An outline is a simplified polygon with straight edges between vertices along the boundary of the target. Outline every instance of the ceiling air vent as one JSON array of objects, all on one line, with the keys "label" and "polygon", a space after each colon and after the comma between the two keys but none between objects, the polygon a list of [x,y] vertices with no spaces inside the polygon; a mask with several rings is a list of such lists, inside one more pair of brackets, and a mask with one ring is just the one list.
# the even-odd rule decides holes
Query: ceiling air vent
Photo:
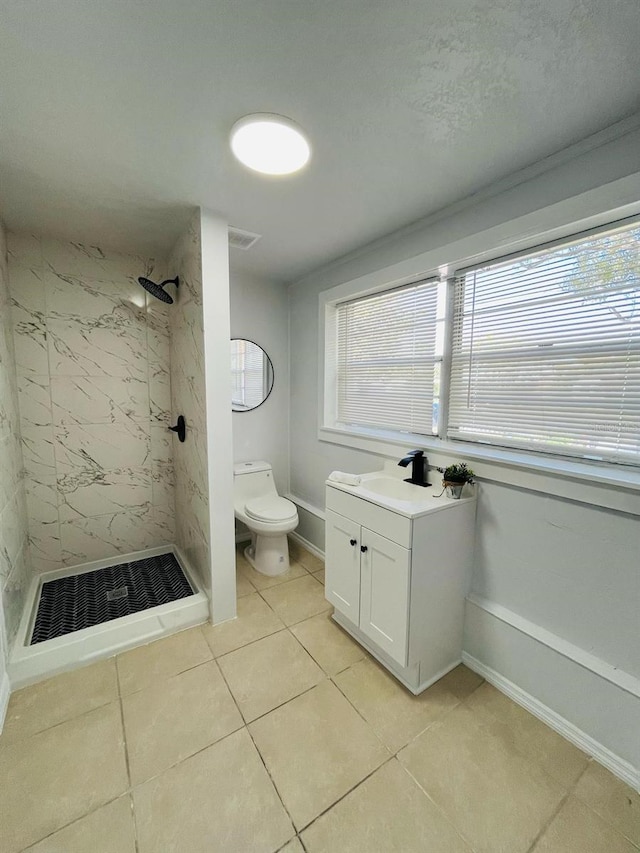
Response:
[{"label": "ceiling air vent", "polygon": [[261,235],[246,231],[240,229],[229,225],[228,230],[228,238],[230,247],[246,251],[252,247],[261,237]]}]

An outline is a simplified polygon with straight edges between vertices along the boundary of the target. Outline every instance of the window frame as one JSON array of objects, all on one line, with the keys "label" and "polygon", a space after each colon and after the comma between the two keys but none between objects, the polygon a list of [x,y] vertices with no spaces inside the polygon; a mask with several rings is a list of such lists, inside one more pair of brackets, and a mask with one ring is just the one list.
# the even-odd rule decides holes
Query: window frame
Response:
[{"label": "window frame", "polygon": [[[325,374],[329,377],[330,386],[325,386],[325,407],[327,402],[327,395],[331,395],[330,409],[332,414],[332,423],[339,429],[349,430],[354,429],[373,433],[391,431],[381,426],[376,426],[342,420],[338,417],[339,399],[338,389],[340,373],[339,344],[340,335],[338,331],[340,310],[350,305],[365,302],[376,296],[405,290],[424,285],[436,288],[435,301],[436,300],[434,330],[434,338],[437,338],[437,327],[442,320],[438,318],[438,303],[439,297],[437,291],[441,283],[440,278],[432,276],[426,279],[422,279],[395,287],[389,287],[353,298],[339,300],[325,304],[325,353],[334,353],[335,357],[331,359],[330,368]],[[407,431],[397,430],[399,435],[416,435],[424,437],[432,437],[435,433],[411,433]],[[440,365],[442,371],[442,356],[434,356],[432,361],[434,368],[434,387],[435,385],[436,365]],[[399,364],[401,360],[389,357],[395,364]],[[414,363],[407,358],[405,364]],[[436,398],[435,392],[431,397],[434,402]],[[326,358],[328,366],[330,360],[327,354]]]},{"label": "window frame", "polygon": [[[460,297],[465,285],[464,279],[466,275],[498,265],[509,264],[520,259],[548,252],[602,235],[631,228],[640,224],[640,216],[634,215],[629,217],[575,233],[557,240],[544,242],[522,251],[498,257],[456,270],[453,287],[450,293],[454,315],[449,333],[453,337],[455,330],[455,312],[460,309]],[[536,449],[533,442],[522,441],[520,445],[513,439],[506,439],[504,445],[498,441],[475,439],[458,439],[447,432],[442,434],[452,441],[473,445],[478,444],[518,451],[555,458],[588,462],[592,461],[598,464],[640,468],[640,453],[637,462],[626,462],[622,459],[600,458],[600,452],[604,455],[606,451],[593,450],[593,454],[573,452],[564,453],[546,448]],[[524,364],[534,354],[537,358],[539,354],[534,345],[527,345],[528,352],[520,355]],[[490,361],[496,351],[493,350],[479,357],[478,364],[485,359]],[[594,351],[588,347],[580,348],[580,352],[588,355]],[[454,346],[449,354],[451,369]],[[449,383],[447,399],[451,398],[451,387]],[[564,347],[561,353],[567,351]]]},{"label": "window frame", "polygon": [[[447,279],[447,311],[441,384],[447,388],[450,370],[454,278],[467,268],[529,254],[537,248],[552,246],[628,223],[640,216],[640,175],[634,175],[575,197],[481,231],[476,231],[415,256],[335,286],[318,294],[319,319],[318,354],[318,441],[392,458],[408,447],[422,447],[427,451],[432,465],[441,465],[462,457],[472,462],[479,477],[515,485],[523,485],[567,497],[640,514],[640,471],[638,467],[615,462],[596,462],[530,450],[518,450],[446,438],[448,394],[441,396],[440,433],[437,437],[384,430],[347,428],[336,423],[330,404],[335,394],[325,360],[328,309],[338,301],[374,293],[439,275]],[[611,496],[610,489],[623,490],[621,494]]]}]

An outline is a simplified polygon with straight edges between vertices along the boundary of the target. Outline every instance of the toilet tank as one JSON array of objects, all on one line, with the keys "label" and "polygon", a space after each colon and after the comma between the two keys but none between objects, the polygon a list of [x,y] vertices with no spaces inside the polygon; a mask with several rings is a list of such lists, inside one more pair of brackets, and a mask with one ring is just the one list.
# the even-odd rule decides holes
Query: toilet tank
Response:
[{"label": "toilet tank", "polygon": [[271,466],[267,461],[255,461],[234,464],[234,500],[239,502],[243,505],[253,498],[270,494],[277,494]]}]

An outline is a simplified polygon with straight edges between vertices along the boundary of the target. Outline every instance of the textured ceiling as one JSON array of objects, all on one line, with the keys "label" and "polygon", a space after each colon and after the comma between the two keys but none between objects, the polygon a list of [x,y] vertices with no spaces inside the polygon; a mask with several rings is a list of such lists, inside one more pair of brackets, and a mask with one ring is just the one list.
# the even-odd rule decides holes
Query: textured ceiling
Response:
[{"label": "textured ceiling", "polygon": [[[0,203],[7,226],[123,248],[166,253],[183,226],[188,208],[199,203],[224,213],[231,224],[264,235],[254,249],[237,259],[249,270],[288,280],[457,200],[636,111],[640,89],[640,3],[635,0],[363,0],[332,4],[309,0],[217,0],[54,0],[0,0]],[[227,134],[235,119],[254,110],[288,114],[308,131],[315,152],[309,168],[296,178],[265,178],[244,170],[228,152]]]}]

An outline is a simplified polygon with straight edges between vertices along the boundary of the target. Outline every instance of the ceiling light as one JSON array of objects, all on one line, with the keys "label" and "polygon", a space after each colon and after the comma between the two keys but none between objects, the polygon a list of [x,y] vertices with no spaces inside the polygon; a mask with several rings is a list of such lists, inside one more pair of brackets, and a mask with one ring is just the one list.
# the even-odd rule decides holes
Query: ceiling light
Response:
[{"label": "ceiling light", "polygon": [[234,124],[231,133],[231,149],[238,160],[251,169],[268,175],[283,175],[295,172],[304,167],[311,157],[310,144],[300,128],[289,119],[275,114],[260,113],[246,116]]}]

